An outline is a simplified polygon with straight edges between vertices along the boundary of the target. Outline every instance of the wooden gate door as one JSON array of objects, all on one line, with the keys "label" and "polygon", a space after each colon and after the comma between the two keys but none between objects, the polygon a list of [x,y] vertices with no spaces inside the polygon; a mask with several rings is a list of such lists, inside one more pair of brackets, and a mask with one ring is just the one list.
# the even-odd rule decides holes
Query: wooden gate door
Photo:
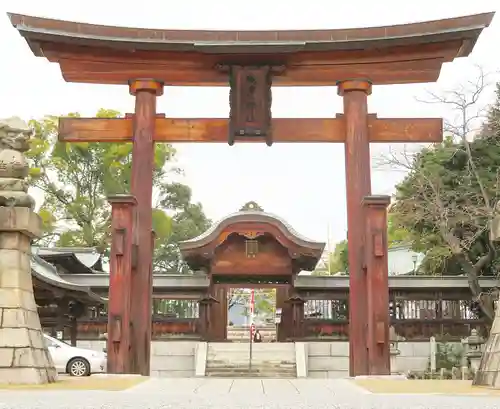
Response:
[{"label": "wooden gate door", "polygon": [[278,285],[276,288],[276,309],[281,308],[282,312],[281,323],[277,327],[277,338],[278,342],[286,342],[290,335],[290,330],[292,323],[291,305],[287,301],[290,295],[290,285]]},{"label": "wooden gate door", "polygon": [[223,341],[227,340],[227,312],[227,286],[223,284],[213,284],[213,297],[219,302],[212,305],[210,322],[211,328],[211,340],[216,341]]}]

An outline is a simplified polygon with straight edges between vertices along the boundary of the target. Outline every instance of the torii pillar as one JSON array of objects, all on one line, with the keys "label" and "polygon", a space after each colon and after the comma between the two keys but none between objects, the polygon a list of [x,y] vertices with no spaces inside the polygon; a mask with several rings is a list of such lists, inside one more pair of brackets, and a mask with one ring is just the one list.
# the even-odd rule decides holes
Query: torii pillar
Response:
[{"label": "torii pillar", "polygon": [[390,196],[382,195],[380,196],[368,196],[363,199],[363,204],[365,212],[365,248],[366,277],[367,295],[366,293],[368,329],[366,338],[368,353],[368,375],[391,375],[390,367],[389,312],[388,257],[387,224],[387,208],[390,203]]},{"label": "torii pillar", "polygon": [[132,372],[131,328],[131,314],[132,276],[134,244],[134,226],[136,199],[129,195],[116,195],[108,198],[112,208],[112,217],[111,224],[112,238],[110,260],[110,282],[109,286],[107,351],[108,355],[107,364],[107,372],[113,374],[128,374]]},{"label": "torii pillar", "polygon": [[346,136],[345,143],[345,162],[348,238],[349,289],[349,376],[368,375],[368,357],[367,332],[368,322],[367,299],[366,266],[364,262],[365,232],[365,211],[362,203],[364,197],[371,195],[370,160],[370,155],[367,96],[371,94],[371,82],[367,80],[347,80],[338,83],[338,94],[343,97]]},{"label": "torii pillar", "polygon": [[131,352],[132,363],[131,372],[145,376],[150,376],[150,367],[152,299],[152,253],[153,244],[152,225],[152,181],[154,169],[154,139],[156,114],[156,103],[157,97],[163,95],[163,83],[152,79],[138,79],[130,81],[129,85],[130,93],[135,96],[135,113],[133,117],[133,137],[131,187],[131,194],[135,197],[137,202],[134,234],[137,246],[137,260],[136,267],[132,273],[131,288],[131,317],[132,321],[131,336]]}]

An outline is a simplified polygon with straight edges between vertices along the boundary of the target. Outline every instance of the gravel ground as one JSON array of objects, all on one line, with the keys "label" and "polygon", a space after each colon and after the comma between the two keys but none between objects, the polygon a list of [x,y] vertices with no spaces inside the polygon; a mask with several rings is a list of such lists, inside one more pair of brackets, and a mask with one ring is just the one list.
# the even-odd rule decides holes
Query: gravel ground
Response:
[{"label": "gravel ground", "polygon": [[125,391],[117,392],[93,391],[0,391],[0,409],[162,409],[223,409],[227,408],[240,409],[321,409],[325,408],[354,409],[495,409],[500,408],[500,398],[495,396],[393,395],[371,394],[348,380],[334,380],[296,379],[290,380],[268,379],[264,380],[254,379],[208,379],[152,379]]}]

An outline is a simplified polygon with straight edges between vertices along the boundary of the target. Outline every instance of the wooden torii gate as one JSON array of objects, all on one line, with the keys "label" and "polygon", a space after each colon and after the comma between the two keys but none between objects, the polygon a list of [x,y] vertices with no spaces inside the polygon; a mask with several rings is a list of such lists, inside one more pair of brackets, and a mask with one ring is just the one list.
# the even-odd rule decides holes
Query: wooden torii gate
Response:
[{"label": "wooden torii gate", "polygon": [[[108,371],[114,373],[130,372],[149,375],[151,334],[152,197],[153,147],[155,142],[258,142],[345,143],[350,284],[349,315],[350,375],[390,374],[389,360],[386,213],[389,198],[371,196],[369,143],[374,142],[389,143],[438,142],[442,140],[442,119],[384,119],[368,114],[367,99],[374,85],[432,82],[437,80],[443,63],[469,54],[482,30],[491,23],[493,12],[471,16],[404,25],[358,29],[295,31],[202,31],[135,29],[92,25],[11,14],[10,20],[27,42],[34,54],[58,63],[66,81],[105,84],[128,84],[130,93],[135,97],[135,113],[119,119],[81,118],[60,118],[59,139],[66,142],[133,142],[131,197],[116,197],[111,200],[113,211],[113,234],[108,332]],[[230,119],[189,119],[167,118],[156,113],[156,101],[166,85],[223,86],[230,84]],[[271,86],[336,86],[344,104],[344,113],[334,118],[308,119],[271,119]]]}]

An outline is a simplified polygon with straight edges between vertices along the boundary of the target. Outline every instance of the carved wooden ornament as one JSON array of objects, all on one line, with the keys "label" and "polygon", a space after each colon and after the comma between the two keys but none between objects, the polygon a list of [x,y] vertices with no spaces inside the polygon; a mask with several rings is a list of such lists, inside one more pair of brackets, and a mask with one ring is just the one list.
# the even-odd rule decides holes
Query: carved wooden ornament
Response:
[{"label": "carved wooden ornament", "polygon": [[228,143],[232,146],[237,139],[260,138],[264,139],[268,146],[272,145],[271,124],[271,107],[272,95],[271,91],[272,79],[272,71],[270,66],[230,66],[229,71],[230,95],[230,115],[229,136]]}]

